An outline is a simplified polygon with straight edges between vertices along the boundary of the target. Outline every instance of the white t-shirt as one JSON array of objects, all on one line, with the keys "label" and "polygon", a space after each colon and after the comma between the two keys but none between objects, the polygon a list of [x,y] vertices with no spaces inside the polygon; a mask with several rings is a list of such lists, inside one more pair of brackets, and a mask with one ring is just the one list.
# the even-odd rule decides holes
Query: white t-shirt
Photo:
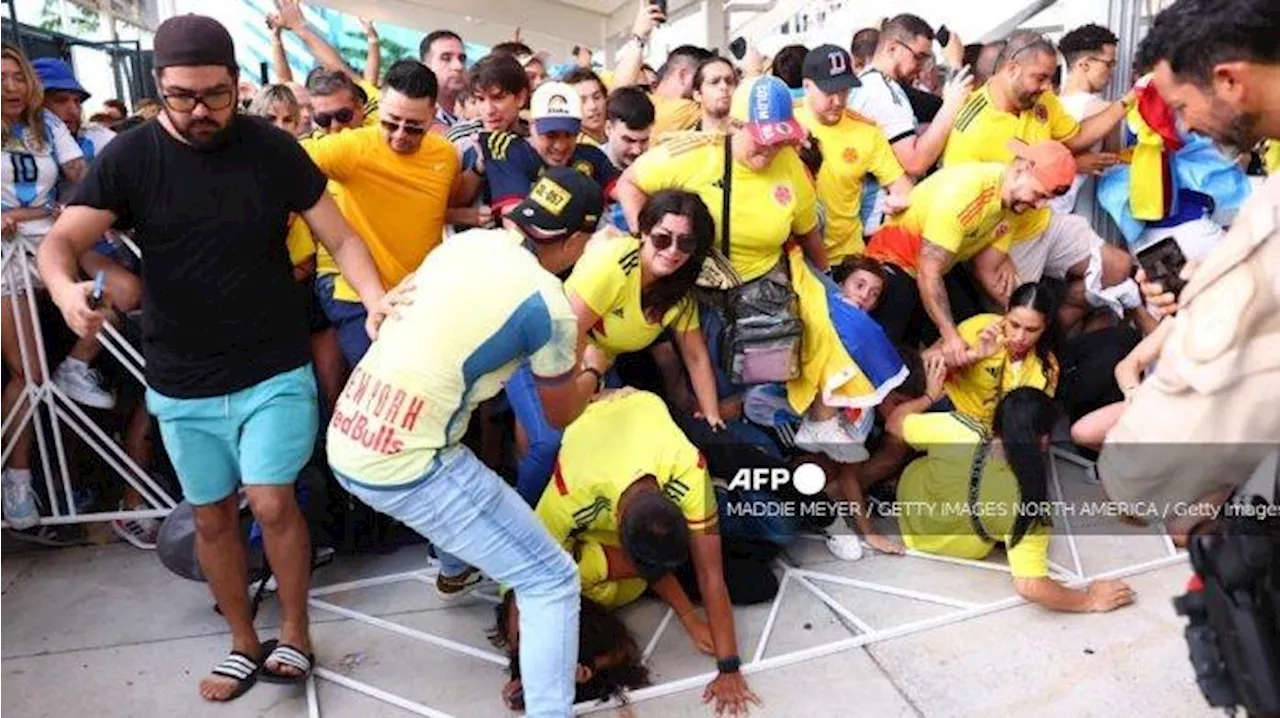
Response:
[{"label": "white t-shirt", "polygon": [[[0,203],[5,211],[21,208],[54,208],[58,198],[56,190],[60,176],[60,165],[83,157],[83,152],[64,124],[52,113],[44,110],[45,138],[43,146],[37,149],[28,140],[28,128],[22,123],[13,127],[10,141],[3,149],[3,159],[0,171]],[[18,232],[25,236],[41,237],[49,231],[53,223],[52,217],[20,222]]]},{"label": "white t-shirt", "polygon": [[862,85],[851,92],[848,101],[848,107],[862,115],[874,120],[884,132],[891,145],[917,132],[917,120],[906,93],[898,82],[889,78],[875,68],[868,68],[860,77]]},{"label": "white t-shirt", "polygon": [[[1095,203],[1096,190],[1094,178],[1088,175],[1080,174],[1076,178],[1068,192],[1051,200],[1048,204],[1055,213],[1076,213],[1088,217],[1092,215],[1092,208]],[[1059,100],[1068,114],[1080,121],[1105,108],[1107,104],[1100,95],[1093,93],[1078,92],[1059,96]],[[1102,143],[1097,143],[1088,150],[1092,152],[1100,151]]]}]

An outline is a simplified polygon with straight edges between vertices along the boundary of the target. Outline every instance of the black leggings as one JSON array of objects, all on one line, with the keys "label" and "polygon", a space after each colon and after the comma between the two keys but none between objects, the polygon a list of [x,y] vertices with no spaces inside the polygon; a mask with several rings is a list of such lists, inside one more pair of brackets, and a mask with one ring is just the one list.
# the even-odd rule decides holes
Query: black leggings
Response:
[{"label": "black leggings", "polygon": [[[779,581],[771,567],[771,562],[782,550],[778,547],[765,541],[752,545],[748,542],[726,541],[723,550],[723,573],[731,603],[735,605],[751,605],[772,601],[779,589]],[[675,574],[685,591],[693,602],[701,604],[702,600],[694,569],[691,561],[684,564]]]}]

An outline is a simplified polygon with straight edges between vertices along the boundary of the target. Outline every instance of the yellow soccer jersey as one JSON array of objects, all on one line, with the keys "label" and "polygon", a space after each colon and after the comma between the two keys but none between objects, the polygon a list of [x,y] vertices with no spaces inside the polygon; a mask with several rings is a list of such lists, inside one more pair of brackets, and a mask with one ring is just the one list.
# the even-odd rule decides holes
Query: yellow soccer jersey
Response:
[{"label": "yellow soccer jersey", "polygon": [[698,330],[698,311],[691,297],[687,297],[666,312],[659,323],[651,323],[641,310],[640,238],[626,237],[604,242],[593,243],[579,260],[565,285],[567,294],[579,296],[600,319],[588,334],[589,339],[611,357],[643,349],[651,345],[668,325],[678,332]]}]

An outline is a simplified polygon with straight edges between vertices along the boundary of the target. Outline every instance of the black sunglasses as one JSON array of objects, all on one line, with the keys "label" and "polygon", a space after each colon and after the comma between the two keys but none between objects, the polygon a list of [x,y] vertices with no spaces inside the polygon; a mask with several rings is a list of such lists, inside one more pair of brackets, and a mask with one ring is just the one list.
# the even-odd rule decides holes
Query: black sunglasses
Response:
[{"label": "black sunglasses", "polygon": [[678,251],[682,253],[690,255],[694,253],[697,248],[697,239],[689,235],[683,235],[676,237],[669,233],[661,231],[654,231],[649,234],[649,240],[657,251],[664,251],[670,247],[674,242]]},{"label": "black sunglasses", "polygon": [[355,115],[355,111],[350,108],[343,108],[331,113],[320,112],[313,115],[313,121],[321,127],[328,128],[335,120],[340,124],[345,124],[351,122]]},{"label": "black sunglasses", "polygon": [[398,130],[402,130],[407,134],[413,136],[420,136],[426,133],[428,128],[422,125],[414,125],[403,123],[397,123],[383,118],[380,122],[382,127],[390,133],[394,133]]}]

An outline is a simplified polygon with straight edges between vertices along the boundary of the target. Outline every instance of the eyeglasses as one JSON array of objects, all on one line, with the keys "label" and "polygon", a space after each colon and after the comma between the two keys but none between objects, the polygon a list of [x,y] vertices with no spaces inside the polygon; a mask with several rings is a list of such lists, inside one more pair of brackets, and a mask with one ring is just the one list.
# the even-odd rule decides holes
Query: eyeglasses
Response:
[{"label": "eyeglasses", "polygon": [[427,133],[428,127],[418,124],[397,123],[383,118],[380,122],[383,128],[389,133],[394,133],[398,130],[412,136],[420,136]]},{"label": "eyeglasses", "polygon": [[164,93],[162,97],[167,107],[174,112],[189,113],[194,111],[197,105],[203,104],[209,111],[221,111],[231,106],[234,101],[234,91],[230,89],[226,89],[203,93]]},{"label": "eyeglasses", "polygon": [[664,251],[675,244],[678,251],[684,254],[690,255],[694,253],[697,248],[697,239],[689,235],[685,235],[675,236],[667,232],[661,231],[654,231],[649,234],[649,240],[656,250],[660,251]]},{"label": "eyeglasses", "polygon": [[313,121],[320,127],[328,128],[335,120],[340,124],[346,124],[352,121],[355,116],[355,111],[350,108],[343,108],[331,113],[322,112],[313,114]]},{"label": "eyeglasses", "polygon": [[918,52],[914,51],[911,47],[901,40],[895,40],[896,43],[913,55],[913,56],[917,63],[924,63],[934,58],[932,52],[933,51]]}]

